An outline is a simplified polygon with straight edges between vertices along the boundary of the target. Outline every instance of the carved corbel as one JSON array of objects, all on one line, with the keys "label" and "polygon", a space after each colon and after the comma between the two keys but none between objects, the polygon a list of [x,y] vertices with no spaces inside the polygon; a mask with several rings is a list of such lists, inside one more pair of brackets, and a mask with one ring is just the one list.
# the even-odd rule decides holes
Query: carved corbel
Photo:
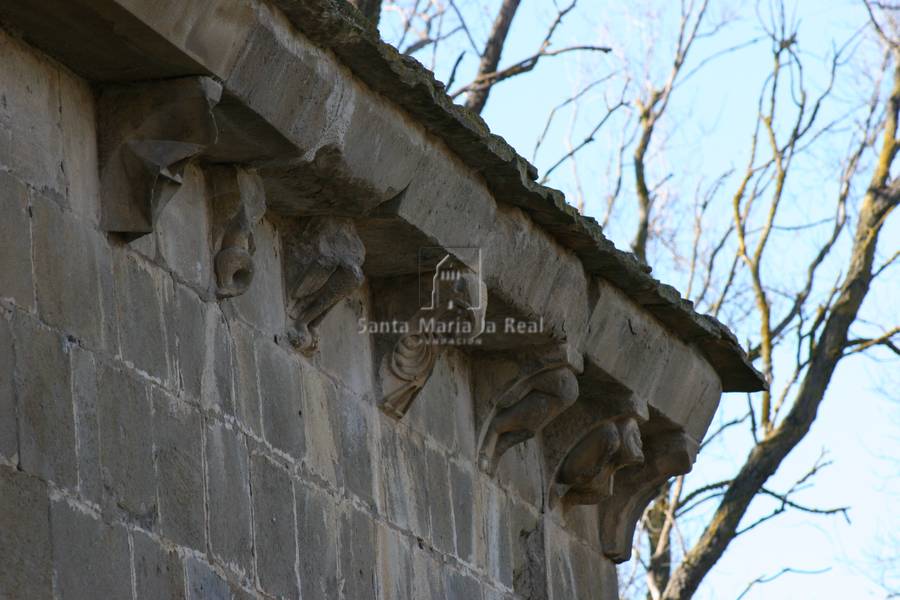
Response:
[{"label": "carved corbel", "polygon": [[569,453],[560,468],[557,480],[558,484],[567,488],[562,501],[569,504],[596,504],[613,494],[615,474],[621,469],[643,463],[642,441],[638,424],[635,418],[628,417],[613,421],[604,421],[597,427],[582,438]]},{"label": "carved corbel", "polygon": [[660,487],[672,477],[687,473],[691,470],[699,445],[687,433],[670,431],[658,434],[645,441],[644,449],[645,459],[643,465],[623,468],[617,477],[613,494],[599,505],[600,538],[604,554],[616,563],[627,561],[631,555],[634,531],[637,523],[647,506],[659,492]]},{"label": "carved corbel", "polygon": [[209,168],[209,178],[214,208],[213,238],[217,249],[214,259],[214,263],[217,285],[217,294],[219,298],[235,297],[247,291],[253,279],[255,271],[253,256],[255,249],[253,229],[265,213],[266,207],[264,188],[260,179],[255,173],[230,166]]},{"label": "carved corbel", "polygon": [[463,263],[448,255],[436,266],[428,305],[419,309],[413,317],[399,325],[400,337],[382,361],[379,372],[382,386],[382,397],[379,405],[386,414],[398,419],[403,417],[430,376],[439,354],[445,346],[464,346],[472,344],[484,330],[487,301],[487,288],[478,275]]},{"label": "carved corbel", "polygon": [[100,96],[100,172],[102,207],[101,225],[105,231],[118,232],[132,240],[152,231],[158,216],[181,184],[185,166],[216,141],[218,133],[212,109],[220,101],[222,86],[208,77],[187,77],[178,79],[105,87]]},{"label": "carved corbel", "polygon": [[533,437],[577,400],[579,387],[574,367],[566,358],[565,349],[561,346],[548,350],[540,350],[522,353],[518,358],[519,372],[515,379],[507,384],[491,403],[490,412],[483,421],[479,437],[478,465],[483,472],[493,475],[503,454],[512,447]]},{"label": "carved corbel", "polygon": [[287,313],[293,324],[288,333],[288,340],[298,350],[308,355],[314,353],[318,346],[318,338],[315,327],[335,304],[355,291],[365,281],[362,268],[365,258],[365,248],[351,219],[334,217],[313,217],[308,220],[299,232],[286,238],[285,263],[287,302]]},{"label": "carved corbel", "polygon": [[643,462],[642,443],[640,425],[649,419],[649,409],[646,401],[590,365],[582,377],[582,396],[545,429],[543,448],[546,479],[549,483],[548,503],[551,507],[560,501],[566,506],[581,504],[597,504],[614,493],[617,474],[623,469]]}]

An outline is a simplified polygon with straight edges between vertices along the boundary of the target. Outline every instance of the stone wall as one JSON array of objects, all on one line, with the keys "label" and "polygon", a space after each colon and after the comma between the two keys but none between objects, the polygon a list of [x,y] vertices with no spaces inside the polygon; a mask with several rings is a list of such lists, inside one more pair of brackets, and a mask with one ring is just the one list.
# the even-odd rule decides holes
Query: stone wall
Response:
[{"label": "stone wall", "polygon": [[602,552],[596,506],[574,507],[564,513],[544,510],[546,483],[538,443],[533,440],[509,450],[493,478],[476,468],[475,357],[453,349],[440,355],[435,370],[405,418],[398,422],[377,409],[372,340],[357,333],[359,319],[372,316],[371,292],[366,284],[338,304],[319,325],[320,349],[309,358],[293,349],[285,338],[281,221],[267,216],[254,228],[256,274],[249,290],[238,298],[217,300],[213,258],[214,169],[188,166],[181,187],[160,215],[153,233],[131,242],[101,230],[95,94],[90,84],[11,34],[0,34],[0,359],[0,598],[222,598],[384,599],[616,598],[615,566]]}]

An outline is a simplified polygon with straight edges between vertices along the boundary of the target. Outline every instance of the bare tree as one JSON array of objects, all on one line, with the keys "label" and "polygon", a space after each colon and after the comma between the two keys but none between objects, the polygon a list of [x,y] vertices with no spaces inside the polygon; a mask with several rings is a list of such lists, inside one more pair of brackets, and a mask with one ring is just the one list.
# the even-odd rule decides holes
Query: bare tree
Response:
[{"label": "bare tree", "polygon": [[[900,202],[900,179],[896,178],[900,100],[900,47],[896,5],[862,0],[867,18],[824,62],[823,77],[809,76],[815,54],[801,50],[796,19],[783,1],[756,7],[762,35],[702,55],[699,41],[714,38],[730,24],[728,18],[711,19],[711,0],[683,0],[680,4],[662,77],[647,65],[665,44],[661,40],[635,59],[632,48],[615,48],[610,71],[596,73],[551,111],[534,147],[533,160],[548,147],[549,133],[562,112],[572,111],[561,155],[546,163],[542,183],[562,174],[561,165],[569,164],[579,204],[597,202],[604,206],[603,225],[616,222],[628,208],[637,216],[631,248],[646,261],[652,248],[664,247],[676,260],[676,272],[684,274],[686,295],[699,307],[747,332],[750,357],[770,381],[771,389],[748,401],[745,414],[721,423],[703,443],[738,434],[750,450],[731,478],[695,484],[693,473],[664,485],[641,521],[643,539],[635,546],[635,562],[624,587],[654,600],[689,599],[735,539],[791,510],[822,516],[847,516],[847,506],[812,506],[796,498],[830,462],[822,455],[788,488],[777,489],[769,483],[791,451],[807,436],[840,362],[849,355],[878,352],[900,356],[900,323],[864,321],[860,311],[872,287],[899,263],[896,247],[880,260],[877,250],[884,225]],[[746,163],[707,180],[695,176],[692,193],[680,187],[685,161],[663,163],[666,147],[665,131],[673,126],[673,99],[708,65],[759,44],[768,44],[771,69],[763,77],[746,146]],[[609,51],[607,47],[577,42],[551,49],[562,20],[576,10],[576,0],[559,8],[532,55],[502,68],[501,59],[520,2],[504,0],[482,46],[459,9],[450,31],[466,33],[466,50],[450,53],[451,80],[466,67],[463,57],[469,50],[481,57],[473,80],[451,92],[453,97],[466,96],[466,105],[481,113],[493,88],[510,78],[529,73],[544,56],[582,57],[586,51]],[[798,189],[804,162],[825,147],[835,148],[844,146],[838,167],[823,177],[821,189]],[[857,70],[859,53],[876,45],[881,49],[858,104],[851,111],[837,89]],[[831,216],[795,225],[785,225],[792,196],[811,195]],[[795,277],[782,275],[784,243],[776,240],[786,234],[812,248]],[[584,186],[581,167],[590,168],[598,155],[610,167],[608,180]],[[654,219],[674,218],[678,214],[691,214],[690,228],[667,236]],[[809,570],[787,565],[781,572],[756,576],[743,592],[784,575],[805,573]],[[750,523],[745,522],[749,506],[756,500],[772,509]],[[684,533],[680,524],[699,515],[704,519],[700,532]],[[448,39],[428,34],[428,46],[434,51]],[[615,140],[604,148],[592,144],[603,135]],[[585,114],[583,139],[575,124]],[[606,108],[595,108],[602,93]],[[634,202],[617,202],[634,194]],[[611,134],[613,124],[622,134]]]}]

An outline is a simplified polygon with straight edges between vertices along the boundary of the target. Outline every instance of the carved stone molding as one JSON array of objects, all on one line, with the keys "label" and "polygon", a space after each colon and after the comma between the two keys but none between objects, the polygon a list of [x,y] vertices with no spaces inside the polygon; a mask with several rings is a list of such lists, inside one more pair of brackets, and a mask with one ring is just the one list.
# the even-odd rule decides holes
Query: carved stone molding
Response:
[{"label": "carved stone molding", "polygon": [[430,299],[412,317],[398,326],[401,334],[389,353],[382,359],[379,370],[382,390],[382,396],[378,406],[387,414],[399,420],[405,415],[416,396],[428,381],[439,353],[447,346],[468,346],[484,331],[487,302],[487,289],[479,276],[463,263],[448,255],[436,267],[432,282]]},{"label": "carved stone molding", "polygon": [[600,538],[604,553],[608,558],[618,563],[626,561],[630,558],[635,527],[646,507],[658,493],[660,488],[669,478],[687,473],[691,470],[698,448],[697,442],[687,434],[678,431],[660,433],[645,440],[643,465],[623,468],[617,476],[613,493],[599,505]]},{"label": "carved stone molding", "polygon": [[214,247],[218,249],[213,260],[217,284],[217,296],[221,298],[234,297],[245,293],[253,280],[255,269],[253,258],[255,247],[253,228],[265,214],[266,206],[264,189],[261,181],[255,173],[230,166],[209,168],[208,173],[214,210],[213,233]]},{"label": "carved stone molding", "polygon": [[314,217],[307,220],[299,230],[285,237],[284,265],[287,300],[287,313],[293,324],[288,333],[288,339],[295,348],[308,355],[314,353],[318,346],[318,337],[314,328],[334,305],[357,289],[364,281],[362,265],[365,260],[365,248],[351,219],[336,217]]},{"label": "carved stone molding", "polygon": [[222,93],[222,86],[208,77],[188,77],[177,79],[104,87],[99,100],[100,127],[100,173],[102,208],[101,224],[105,231],[121,233],[130,240],[152,232],[158,216],[181,184],[183,171],[186,165],[216,141],[218,133],[212,110],[219,101]]},{"label": "carved stone molding", "polygon": [[577,400],[579,387],[574,367],[567,359],[564,345],[547,349],[532,349],[519,354],[519,372],[491,402],[490,412],[483,421],[479,436],[478,466],[484,472],[492,475],[504,453],[515,445],[531,439],[556,417]]}]

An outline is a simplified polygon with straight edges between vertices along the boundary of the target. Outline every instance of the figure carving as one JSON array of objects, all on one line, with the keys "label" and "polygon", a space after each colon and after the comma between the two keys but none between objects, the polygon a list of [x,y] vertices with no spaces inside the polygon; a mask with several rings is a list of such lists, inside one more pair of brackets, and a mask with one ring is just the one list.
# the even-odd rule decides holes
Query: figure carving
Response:
[{"label": "figure carving", "polygon": [[100,95],[101,132],[100,145],[102,216],[103,230],[122,233],[127,239],[134,239],[152,231],[159,215],[181,184],[185,166],[216,141],[218,133],[212,109],[220,101],[222,86],[208,77],[188,77],[149,83],[108,86]]},{"label": "figure carving", "polygon": [[699,445],[686,433],[675,431],[657,434],[644,442],[645,462],[641,465],[622,469],[616,477],[616,483],[612,495],[604,499],[599,505],[600,517],[600,537],[604,554],[613,561],[619,563],[630,559],[635,527],[647,506],[658,493],[661,486],[671,477],[684,474],[690,471]]},{"label": "figure carving", "polygon": [[405,332],[396,343],[381,369],[383,395],[380,405],[385,413],[399,420],[405,415],[419,391],[424,387],[433,369],[438,355],[442,348],[449,345],[466,345],[471,343],[484,331],[487,300],[486,287],[479,277],[463,264],[448,255],[437,266],[433,281],[430,304],[418,311],[401,329]]},{"label": "figure carving", "polygon": [[586,434],[571,450],[563,462],[557,478],[558,483],[569,487],[562,499],[567,503],[576,504],[595,504],[612,495],[614,488],[614,479],[616,472],[625,467],[641,464],[644,459],[639,427],[633,416],[615,421],[603,421],[597,427]]},{"label": "figure carving", "polygon": [[542,366],[518,379],[495,400],[492,418],[488,419],[481,437],[478,465],[486,474],[493,474],[502,455],[514,445],[525,442],[541,430],[553,419],[576,401],[578,396],[578,383],[571,366],[567,363],[557,363]]},{"label": "figure carving", "polygon": [[224,298],[237,296],[246,292],[253,280],[255,269],[253,258],[255,251],[253,229],[265,213],[265,196],[262,183],[256,174],[229,167],[216,167],[209,170],[216,218],[215,225],[215,238],[220,238],[219,249],[214,258],[214,265],[217,281],[217,297]]},{"label": "figure carving", "polygon": [[312,217],[302,231],[291,239],[287,245],[285,264],[287,273],[288,315],[294,324],[288,332],[288,339],[293,346],[305,354],[313,354],[319,345],[315,327],[335,304],[356,290],[364,281],[362,266],[365,259],[365,247],[358,236],[352,219],[333,217]]}]

